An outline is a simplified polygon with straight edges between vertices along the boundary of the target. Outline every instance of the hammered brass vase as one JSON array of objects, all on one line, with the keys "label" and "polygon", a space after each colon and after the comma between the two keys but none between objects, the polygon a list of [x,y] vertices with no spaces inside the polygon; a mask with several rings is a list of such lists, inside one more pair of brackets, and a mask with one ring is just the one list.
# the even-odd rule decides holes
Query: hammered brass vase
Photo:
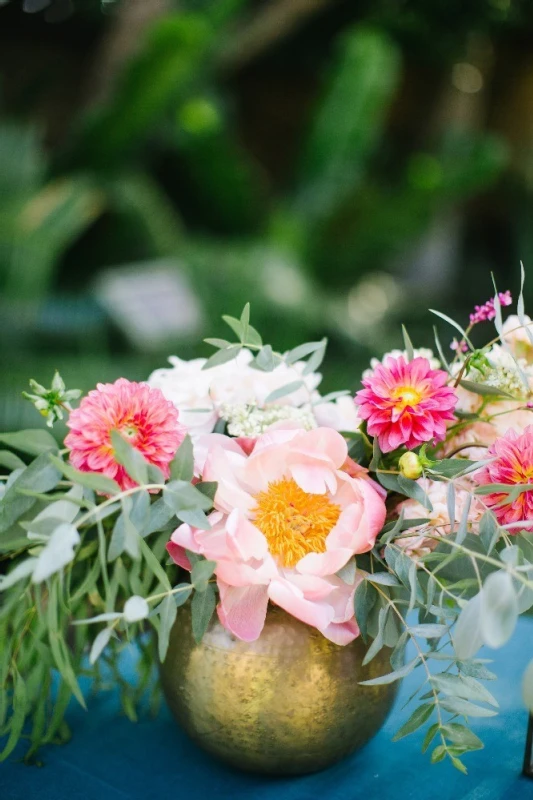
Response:
[{"label": "hammered brass vase", "polygon": [[366,743],[383,725],[395,699],[396,685],[361,686],[357,683],[390,672],[389,651],[385,649],[366,666],[361,666],[367,648],[360,638],[343,647],[331,643],[316,630],[302,623],[276,607],[269,608],[264,629],[258,641],[246,643],[234,638],[215,618],[200,645],[192,637],[190,609],[188,604],[181,608],[171,634],[168,654],[160,669],[163,692],[176,720],[194,741],[216,757],[239,769],[274,775],[294,775],[318,771],[338,761]]}]

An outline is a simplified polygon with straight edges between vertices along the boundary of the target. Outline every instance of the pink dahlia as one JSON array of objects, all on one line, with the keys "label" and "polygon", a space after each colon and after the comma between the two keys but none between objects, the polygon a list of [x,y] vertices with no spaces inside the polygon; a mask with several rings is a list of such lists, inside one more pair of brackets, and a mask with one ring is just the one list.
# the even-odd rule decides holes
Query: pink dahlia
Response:
[{"label": "pink dahlia", "polygon": [[428,358],[418,357],[409,362],[401,355],[397,358],[390,357],[376,367],[371,375],[362,381],[364,388],[355,395],[359,416],[367,421],[367,431],[372,436],[377,437],[382,452],[390,452],[403,445],[412,449],[426,442],[444,440],[446,433],[446,422],[454,418],[453,411],[457,402],[457,397],[453,389],[445,385],[448,377],[444,371],[432,369]]},{"label": "pink dahlia", "polygon": [[70,431],[65,440],[65,445],[70,451],[70,461],[74,467],[82,471],[100,472],[113,479],[124,489],[137,485],[117,461],[111,442],[111,432],[114,428],[139,451],[149,463],[158,467],[167,478],[170,464],[185,435],[185,430],[178,420],[178,411],[171,402],[165,399],[161,391],[142,383],[135,383],[120,377],[114,384],[97,384],[97,389],[91,391],[81,402],[79,408],[71,412],[68,424]]},{"label": "pink dahlia", "polygon": [[218,612],[221,623],[238,638],[249,642],[257,639],[262,631],[269,600],[305,623],[315,627],[334,643],[347,644],[359,634],[353,604],[356,581],[346,582],[338,573],[354,555],[371,550],[385,519],[385,502],[367,475],[353,477],[342,469],[347,459],[347,444],[339,433],[327,427],[309,431],[277,428],[258,437],[252,452],[248,454],[230,437],[214,434],[204,437],[205,448],[200,469],[203,479],[218,483],[208,531],[182,524],[172,535],[166,549],[177,564],[190,569],[186,550],[201,554],[217,563],[215,573],[220,595]]},{"label": "pink dahlia", "polygon": [[[533,483],[533,426],[528,426],[520,434],[511,428],[489,448],[487,455],[492,461],[475,474],[475,481],[480,485],[501,484],[512,485]],[[523,521],[523,529],[533,529],[533,491],[523,491],[510,502],[508,494],[495,492],[484,497],[485,504],[493,511],[500,525]],[[518,533],[519,528],[510,529],[509,533]]]}]

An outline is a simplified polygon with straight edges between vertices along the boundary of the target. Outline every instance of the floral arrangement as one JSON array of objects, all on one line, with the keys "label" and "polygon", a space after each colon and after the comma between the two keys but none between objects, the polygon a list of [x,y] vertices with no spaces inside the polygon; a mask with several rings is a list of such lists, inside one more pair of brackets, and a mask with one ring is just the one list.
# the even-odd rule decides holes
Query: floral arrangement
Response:
[{"label": "floral arrangement", "polygon": [[[319,370],[327,341],[305,343],[281,355],[251,326],[248,305],[239,318],[224,317],[237,340],[208,339],[216,350],[210,358],[186,362],[172,356],[170,368],[156,370],[144,384],[122,379],[98,386],[72,408],[81,393],[67,389],[57,373],[49,390],[32,381],[28,397],[51,426],[65,415],[69,431],[62,448],[44,428],[1,435],[0,558],[0,733],[5,737],[0,759],[7,759],[21,737],[27,737],[26,759],[33,760],[41,745],[69,737],[64,711],[73,696],[85,706],[79,678],[90,674],[95,686],[119,684],[125,712],[134,720],[138,703],[145,694],[155,706],[158,688],[151,678],[158,658],[164,661],[178,606],[190,601],[194,636],[200,641],[214,613],[234,636],[248,642],[260,637],[269,604],[277,605],[342,647],[360,636],[368,643],[367,663],[384,647],[390,649],[391,672],[367,683],[390,684],[419,667],[423,683],[412,700],[414,709],[395,737],[399,738],[427,725],[424,747],[434,763],[447,757],[464,772],[463,755],[482,746],[467,719],[496,714],[497,702],[484,684],[495,677],[477,654],[482,644],[500,648],[512,634],[518,615],[533,606],[533,325],[519,296],[516,314],[502,320],[502,308],[512,303],[510,293],[499,293],[474,311],[466,328],[435,311],[457,333],[447,357],[436,334],[435,351],[414,348],[404,328],[404,348],[373,361],[354,397],[346,391],[321,396]],[[138,682],[130,687],[121,676],[118,661],[122,649],[134,638],[139,647]],[[497,335],[481,347],[472,343],[492,319]],[[533,707],[533,665],[523,682],[526,703]],[[179,580],[176,565],[190,573],[190,580]],[[158,638],[143,635],[150,624]]]}]

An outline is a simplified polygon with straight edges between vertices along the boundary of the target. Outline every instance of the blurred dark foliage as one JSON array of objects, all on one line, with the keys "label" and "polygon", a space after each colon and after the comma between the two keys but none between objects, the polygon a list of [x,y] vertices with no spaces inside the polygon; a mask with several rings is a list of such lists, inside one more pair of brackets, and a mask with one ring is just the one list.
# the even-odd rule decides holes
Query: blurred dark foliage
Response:
[{"label": "blurred dark foliage", "polygon": [[[19,397],[30,376],[46,384],[57,366],[69,384],[85,389],[121,374],[142,380],[173,351],[185,357],[208,352],[197,344],[203,335],[219,335],[221,313],[236,313],[250,300],[255,325],[280,348],[326,334],[330,337],[332,358],[326,384],[354,386],[370,355],[400,344],[399,321],[407,323],[415,344],[430,344],[432,321],[428,304],[464,319],[471,307],[491,295],[491,270],[501,289],[517,290],[519,263],[533,264],[533,229],[529,223],[533,170],[533,9],[527,0],[432,0],[262,0],[128,0],[100,3],[89,0],[0,0],[0,367],[5,378],[0,391],[0,428],[33,422]],[[192,285],[201,313],[198,327],[141,352],[95,290],[103,271],[157,263],[180,274]]]}]

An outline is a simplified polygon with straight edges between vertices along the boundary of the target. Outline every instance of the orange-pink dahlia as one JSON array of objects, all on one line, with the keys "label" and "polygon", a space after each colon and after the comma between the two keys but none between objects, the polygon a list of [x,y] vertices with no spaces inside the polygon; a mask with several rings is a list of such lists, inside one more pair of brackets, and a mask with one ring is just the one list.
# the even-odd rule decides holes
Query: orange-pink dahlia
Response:
[{"label": "orange-pink dahlia", "polygon": [[123,490],[137,485],[117,461],[111,441],[111,430],[116,429],[151,464],[158,467],[167,478],[170,464],[186,433],[185,429],[178,421],[179,413],[172,403],[165,399],[161,391],[142,383],[135,383],[120,377],[114,384],[97,384],[97,389],[91,391],[81,402],[79,408],[72,412],[67,423],[70,431],[65,440],[65,445],[70,451],[70,461],[74,467],[82,471],[100,472],[115,480]]},{"label": "orange-pink dahlia", "polygon": [[376,367],[371,375],[362,381],[364,388],[355,395],[359,416],[367,421],[368,434],[377,438],[382,452],[390,452],[402,446],[412,449],[426,442],[443,440],[446,434],[446,422],[454,418],[453,411],[457,402],[457,397],[453,389],[445,385],[448,377],[444,371],[432,369],[428,358],[418,357],[409,362],[401,355],[397,358],[390,357]]},{"label": "orange-pink dahlia", "polygon": [[[487,457],[493,459],[475,475],[476,482],[481,485],[500,484],[512,485],[533,483],[533,426],[528,426],[520,434],[511,428],[488,449]],[[518,533],[521,527],[530,531],[533,527],[533,491],[522,491],[516,498],[509,501],[509,494],[498,492],[484,496],[484,502],[493,511],[500,525],[524,522],[523,526],[511,528],[508,533]]]}]

